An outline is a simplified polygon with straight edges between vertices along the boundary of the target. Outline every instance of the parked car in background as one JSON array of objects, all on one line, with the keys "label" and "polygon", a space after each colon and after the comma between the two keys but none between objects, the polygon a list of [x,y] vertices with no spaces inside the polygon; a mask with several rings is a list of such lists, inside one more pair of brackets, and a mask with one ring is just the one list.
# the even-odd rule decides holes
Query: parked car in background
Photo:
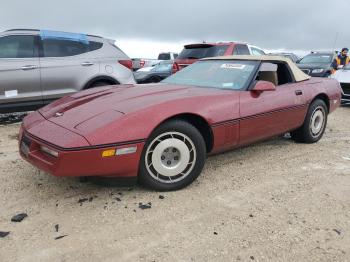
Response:
[{"label": "parked car in background", "polygon": [[201,43],[185,45],[184,48],[175,61],[173,69],[173,73],[174,73],[203,58],[222,56],[237,55],[265,55],[265,52],[261,48],[244,43],[238,42],[220,42],[216,43]]},{"label": "parked car in background", "polygon": [[151,67],[157,64],[162,61],[164,61],[175,60],[178,56],[178,54],[177,53],[169,52],[164,52],[166,53],[161,53],[158,55],[158,59],[152,59],[138,58],[134,58],[132,59],[133,63],[133,70],[136,71],[142,68],[147,67]]},{"label": "parked car in background", "polygon": [[173,61],[163,61],[152,67],[142,68],[135,72],[134,74],[136,82],[141,84],[148,83],[157,83],[171,75],[173,66]]},{"label": "parked car in background", "polygon": [[332,74],[332,70],[331,65],[336,56],[336,52],[312,52],[300,60],[297,65],[303,72],[311,76],[316,77],[328,77]]},{"label": "parked car in background", "polygon": [[281,53],[270,53],[269,55],[279,56],[283,56],[288,58],[292,60],[295,64],[296,63],[300,61],[300,58],[296,55],[293,53],[283,52],[279,52]]},{"label": "parked car in background", "polygon": [[131,70],[132,63],[128,56],[115,45],[113,40],[91,35],[42,30],[19,29],[4,31],[0,35],[0,113],[29,110],[38,108],[63,96],[82,90],[99,86],[122,84],[134,84],[135,80]]},{"label": "parked car in background", "polygon": [[294,63],[284,57],[260,56],[231,56],[202,60],[156,84],[149,84],[146,89],[143,85],[123,86],[117,88],[112,86],[83,91],[61,99],[27,116],[24,120],[19,133],[19,152],[24,159],[40,169],[57,176],[96,176],[134,178],[151,188],[161,191],[178,190],[190,184],[200,175],[208,155],[222,152],[263,140],[289,132],[295,141],[305,143],[315,143],[321,139],[326,128],[328,114],[332,112],[340,105],[341,92],[339,82],[328,78],[320,79],[312,78],[300,71]]},{"label": "parked car in background", "polygon": [[350,64],[347,65],[341,69],[337,70],[334,74],[330,75],[332,76],[330,77],[339,81],[342,89],[342,104],[346,105],[350,105]]}]

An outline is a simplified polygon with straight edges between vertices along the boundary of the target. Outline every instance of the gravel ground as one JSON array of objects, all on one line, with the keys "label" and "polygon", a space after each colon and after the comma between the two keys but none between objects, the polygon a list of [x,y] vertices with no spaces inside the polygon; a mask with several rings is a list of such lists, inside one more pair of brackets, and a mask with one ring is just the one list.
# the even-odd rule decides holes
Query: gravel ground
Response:
[{"label": "gravel ground", "polygon": [[[68,178],[57,178],[41,172],[19,158],[17,146],[18,123],[0,127],[0,191],[0,231],[10,231],[9,235],[0,239],[0,261],[196,261],[350,261],[350,133],[349,108],[341,108],[330,116],[327,130],[324,137],[319,143],[311,145],[297,144],[286,138],[279,138],[209,158],[202,174],[196,182],[184,190],[168,193],[153,192],[140,187],[128,188],[106,188]],[[11,218],[18,213],[27,213],[28,217],[19,223],[11,222]],[[152,208],[141,209],[139,203],[145,204]]]}]

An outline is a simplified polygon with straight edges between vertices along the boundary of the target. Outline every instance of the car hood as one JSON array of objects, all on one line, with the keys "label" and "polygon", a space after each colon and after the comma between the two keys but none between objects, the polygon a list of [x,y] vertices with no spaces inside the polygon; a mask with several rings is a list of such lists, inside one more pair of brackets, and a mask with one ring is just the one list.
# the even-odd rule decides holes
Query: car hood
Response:
[{"label": "car hood", "polygon": [[198,96],[202,97],[206,95],[216,95],[218,90],[210,88],[201,88],[190,86],[159,84],[149,84],[147,85],[128,85],[112,86],[100,88],[89,89],[61,99],[39,110],[40,114],[48,120],[60,126],[79,133],[84,127],[84,123],[92,119],[96,129],[105,125],[122,117],[126,114],[137,111],[141,111],[145,108],[172,100]]},{"label": "car hood", "polygon": [[337,70],[335,74],[331,76],[333,77],[332,78],[336,79],[337,80],[341,83],[350,83],[350,70]]},{"label": "car hood", "polygon": [[307,64],[297,64],[297,66],[301,69],[326,69],[330,68],[330,64],[318,63],[311,63]]},{"label": "car hood", "polygon": [[136,79],[142,79],[147,76],[153,73],[152,71],[138,71],[134,73],[135,80]]},{"label": "car hood", "polygon": [[143,72],[147,72],[151,71],[154,67],[145,67],[141,68],[134,73]]}]

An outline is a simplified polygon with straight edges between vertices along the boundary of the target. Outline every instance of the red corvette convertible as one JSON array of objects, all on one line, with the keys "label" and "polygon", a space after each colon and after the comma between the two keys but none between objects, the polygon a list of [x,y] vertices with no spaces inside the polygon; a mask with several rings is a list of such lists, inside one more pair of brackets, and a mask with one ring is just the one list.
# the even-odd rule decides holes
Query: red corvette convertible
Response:
[{"label": "red corvette convertible", "polygon": [[341,91],[339,83],[333,79],[311,78],[298,69],[290,60],[281,57],[265,56],[234,56],[207,59],[199,61],[158,84],[140,85],[109,86],[86,90],[63,98],[31,114],[24,119],[20,133],[20,153],[23,158],[40,169],[57,176],[137,177],[144,184],[157,190],[176,190],[186,186],[196,179],[201,172],[207,155],[228,150],[289,132],[296,142],[311,143],[317,142],[323,135],[327,122],[327,116],[340,105]]}]

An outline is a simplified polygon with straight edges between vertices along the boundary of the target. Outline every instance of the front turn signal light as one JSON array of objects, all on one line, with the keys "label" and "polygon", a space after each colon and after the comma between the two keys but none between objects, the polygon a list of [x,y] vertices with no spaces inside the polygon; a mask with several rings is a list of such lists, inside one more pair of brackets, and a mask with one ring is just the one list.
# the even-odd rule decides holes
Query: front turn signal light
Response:
[{"label": "front turn signal light", "polygon": [[106,150],[102,152],[102,157],[111,157],[116,155],[116,150],[114,149],[108,149],[110,150]]}]

